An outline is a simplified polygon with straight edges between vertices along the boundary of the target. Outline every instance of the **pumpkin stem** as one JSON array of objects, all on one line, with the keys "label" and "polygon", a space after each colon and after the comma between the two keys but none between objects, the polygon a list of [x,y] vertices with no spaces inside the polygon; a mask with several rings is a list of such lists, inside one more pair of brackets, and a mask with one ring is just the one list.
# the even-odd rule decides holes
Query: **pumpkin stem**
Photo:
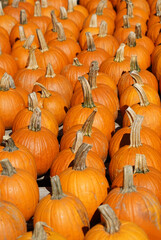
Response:
[{"label": "pumpkin stem", "polygon": [[47,0],[41,0],[41,7],[43,8],[47,8],[48,7],[48,3]]},{"label": "pumpkin stem", "polygon": [[49,91],[45,86],[38,82],[35,82],[34,85],[36,85],[40,87],[41,89],[41,98],[48,98],[52,95]]},{"label": "pumpkin stem", "polygon": [[92,52],[95,51],[96,51],[96,49],[92,34],[89,32],[84,33],[86,34],[87,42],[87,50]]},{"label": "pumpkin stem", "polygon": [[52,200],[56,200],[57,198],[57,200],[61,199],[66,196],[64,193],[63,193],[61,184],[60,179],[58,175],[56,175],[50,178],[52,190],[52,194],[51,198]]},{"label": "pumpkin stem", "polygon": [[106,37],[107,35],[107,22],[103,20],[100,25],[99,29],[99,33],[98,36],[101,37]]},{"label": "pumpkin stem", "polygon": [[148,172],[149,172],[149,170],[147,164],[146,158],[144,154],[136,154],[135,163],[134,173],[144,173],[144,174]]},{"label": "pumpkin stem", "polygon": [[58,22],[54,11],[53,9],[51,12],[51,19],[53,28],[52,29],[53,32],[57,32],[56,23]]},{"label": "pumpkin stem", "polygon": [[139,67],[137,59],[137,55],[132,55],[130,61],[130,71],[133,72],[131,71],[136,70],[138,72],[142,71],[141,70]]},{"label": "pumpkin stem", "polygon": [[105,228],[106,232],[110,233],[108,234],[113,234],[119,231],[120,230],[120,226],[121,224],[115,213],[111,207],[107,204],[102,204],[104,205],[100,205],[98,208],[105,221]]},{"label": "pumpkin stem", "polygon": [[92,14],[89,24],[90,29],[92,27],[93,28],[97,28],[97,15],[96,14]]},{"label": "pumpkin stem", "polygon": [[95,116],[97,112],[97,108],[96,107],[86,120],[83,125],[81,129],[82,133],[83,131],[83,136],[91,136],[92,132],[92,127]]},{"label": "pumpkin stem", "polygon": [[114,60],[114,61],[119,62],[120,62],[124,61],[125,57],[124,59],[124,50],[125,44],[123,43],[122,42],[117,50]]},{"label": "pumpkin stem", "polygon": [[78,77],[78,79],[80,82],[82,87],[83,93],[84,101],[82,105],[85,109],[85,107],[87,108],[91,108],[95,107],[95,104],[94,104],[91,91],[90,86],[87,80],[84,76],[80,76],[82,77]]},{"label": "pumpkin stem", "polygon": [[6,138],[5,139],[5,148],[3,148],[3,151],[12,152],[17,151],[19,149],[15,144],[12,138],[10,137]]},{"label": "pumpkin stem", "polygon": [[39,66],[38,66],[35,54],[35,49],[36,48],[32,47],[29,49],[29,53],[28,64],[27,69],[30,69],[35,70],[39,68]]},{"label": "pumpkin stem", "polygon": [[128,3],[127,1],[127,15],[130,17],[128,18],[133,18],[134,17],[133,14],[133,3],[129,1]]},{"label": "pumpkin stem", "polygon": [[41,111],[39,107],[35,107],[37,108],[34,108],[33,113],[31,117],[30,122],[28,128],[29,130],[34,131],[36,132],[41,130]]},{"label": "pumpkin stem", "polygon": [[123,189],[122,187],[121,192],[122,194],[126,193],[135,192],[136,190],[135,186],[133,184],[133,167],[130,165],[126,165],[125,167],[124,165],[123,172],[124,170],[123,181]]},{"label": "pumpkin stem", "polygon": [[36,222],[33,232],[31,240],[47,240],[47,234],[44,229],[43,226],[44,226],[52,230],[54,230],[44,222],[38,221],[40,222]]},{"label": "pumpkin stem", "polygon": [[4,73],[0,81],[0,91],[8,91],[10,88],[15,89],[15,87],[16,89],[15,84],[13,80],[12,76],[8,75],[10,74]]},{"label": "pumpkin stem", "polygon": [[74,7],[73,0],[68,0],[68,7],[67,12],[73,12],[74,11]]},{"label": "pumpkin stem", "polygon": [[60,17],[59,18],[64,20],[68,18],[66,9],[64,7],[60,7]]},{"label": "pumpkin stem", "polygon": [[58,37],[57,38],[58,41],[65,41],[66,39],[66,38],[63,26],[60,22],[57,22],[56,25]]},{"label": "pumpkin stem", "polygon": [[97,88],[97,84],[96,81],[99,68],[98,63],[97,61],[92,61],[90,65],[90,67],[88,77],[88,81],[90,85],[90,88],[93,89]]},{"label": "pumpkin stem", "polygon": [[37,97],[36,92],[33,92],[29,94],[28,97],[28,110],[33,112],[36,107],[38,107],[38,101]]},{"label": "pumpkin stem", "polygon": [[83,142],[83,134],[82,130],[78,130],[76,134],[76,137],[71,148],[72,153],[76,154],[74,153],[76,153],[78,149],[81,145]]},{"label": "pumpkin stem", "polygon": [[16,170],[15,169],[10,162],[9,159],[6,158],[6,159],[1,160],[0,163],[3,169],[1,173],[1,175],[4,175],[9,177],[15,174],[16,174]]},{"label": "pumpkin stem", "polygon": [[84,65],[80,63],[78,59],[79,58],[74,58],[73,61],[73,66],[81,66]]},{"label": "pumpkin stem", "polygon": [[30,35],[26,40],[24,44],[23,45],[24,48],[29,50],[33,42],[35,36],[34,35]]},{"label": "pumpkin stem", "polygon": [[41,30],[40,29],[36,29],[37,36],[39,41],[41,52],[45,52],[48,51],[48,47],[43,34]]},{"label": "pumpkin stem", "polygon": [[5,15],[3,9],[2,5],[2,1],[0,1],[0,16],[4,16]]},{"label": "pumpkin stem", "polygon": [[130,123],[130,125],[132,125],[137,115],[131,107],[128,107],[125,111],[129,119]]},{"label": "pumpkin stem", "polygon": [[123,28],[130,28],[129,16],[128,15],[124,15],[123,18]]},{"label": "pumpkin stem", "polygon": [[142,146],[140,135],[141,128],[142,122],[144,118],[144,116],[138,115],[136,115],[136,119],[135,117],[134,121],[131,126],[130,141],[130,147],[132,147],[136,148],[140,146]]},{"label": "pumpkin stem", "polygon": [[148,106],[150,104],[147,97],[145,92],[141,85],[137,83],[136,83],[134,84],[133,85],[133,86],[137,91],[139,95],[140,102],[140,106]]},{"label": "pumpkin stem", "polygon": [[156,16],[159,16],[160,18],[161,14],[161,1],[159,0],[156,2]]},{"label": "pumpkin stem", "polygon": [[13,0],[12,5],[12,7],[17,8],[18,8],[20,0]]},{"label": "pumpkin stem", "polygon": [[108,1],[102,1],[104,0],[100,1],[98,5],[97,6],[96,11],[96,15],[101,16],[103,15],[103,11],[106,5],[106,2]]},{"label": "pumpkin stem", "polygon": [[130,32],[127,39],[127,45],[130,47],[135,47],[136,45],[136,34],[134,32]]},{"label": "pumpkin stem", "polygon": [[26,36],[24,31],[24,27],[20,25],[19,27],[19,31],[20,41],[25,41],[26,40]]},{"label": "pumpkin stem", "polygon": [[49,63],[47,66],[45,77],[54,78],[56,75],[54,72],[52,65]]},{"label": "pumpkin stem", "polygon": [[35,3],[34,10],[34,16],[36,17],[40,17],[41,15],[41,8],[40,1],[36,1]]},{"label": "pumpkin stem", "polygon": [[144,85],[141,77],[137,71],[135,70],[134,70],[130,72],[130,76],[133,78],[134,82],[140,84],[140,85]]},{"label": "pumpkin stem", "polygon": [[141,25],[142,24],[138,23],[135,25],[135,29],[136,39],[138,39],[142,38],[142,34]]},{"label": "pumpkin stem", "polygon": [[77,6],[77,0],[73,0],[73,6]]},{"label": "pumpkin stem", "polygon": [[23,25],[27,24],[27,17],[26,12],[23,8],[20,12],[20,24]]},{"label": "pumpkin stem", "polygon": [[72,169],[78,171],[82,171],[86,169],[86,158],[89,151],[92,147],[92,145],[86,143],[82,143],[80,147],[78,149],[75,156],[74,160],[73,167]]}]

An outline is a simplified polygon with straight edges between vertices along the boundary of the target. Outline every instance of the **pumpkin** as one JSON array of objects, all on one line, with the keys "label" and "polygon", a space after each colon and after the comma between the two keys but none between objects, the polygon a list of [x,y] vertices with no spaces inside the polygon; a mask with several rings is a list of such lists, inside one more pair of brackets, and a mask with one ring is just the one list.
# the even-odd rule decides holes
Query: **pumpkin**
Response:
[{"label": "pumpkin", "polygon": [[65,54],[59,49],[55,47],[48,47],[48,46],[44,38],[44,36],[40,29],[37,29],[37,33],[40,44],[40,48],[38,49],[36,49],[35,54],[38,65],[41,68],[46,69],[46,68],[49,63],[51,64],[53,68],[56,73],[60,73],[61,69],[66,65],[68,64],[68,60]]},{"label": "pumpkin", "polygon": [[41,92],[37,92],[38,102],[39,107],[47,110],[52,113],[58,124],[58,126],[62,124],[65,118],[66,114],[66,113],[68,109],[66,101],[62,95],[61,95],[57,92],[47,90],[43,85],[37,82],[37,83],[34,84],[38,86],[41,88]]},{"label": "pumpkin", "polygon": [[[88,2],[86,8],[87,6],[87,9],[89,12],[90,13],[95,10],[100,3],[100,0],[93,0],[93,2],[90,1]],[[114,10],[112,5],[111,2],[112,1],[102,0],[101,1],[105,2],[105,6],[104,7],[105,9],[109,9],[111,12],[112,14]]]},{"label": "pumpkin", "polygon": [[[108,108],[109,110],[112,114],[114,118],[115,119],[116,119],[118,115],[119,103],[118,97],[111,87],[105,84],[99,83],[97,83],[97,70],[95,69],[95,65],[93,65],[91,64],[90,72],[88,76],[88,81],[90,85],[93,101],[101,104]],[[74,93],[71,100],[71,106],[74,106],[78,104],[82,103],[83,99],[83,91],[80,91],[80,89],[77,89]]]},{"label": "pumpkin", "polygon": [[[161,201],[161,195],[160,186],[159,188],[161,181],[161,172],[156,169],[152,167],[147,166],[147,163],[145,155],[141,154],[136,154],[135,160],[134,171],[134,178],[133,176],[134,185],[137,186],[144,187],[148,189],[156,195],[159,201],[160,203]],[[118,187],[122,187],[123,185],[123,172],[121,172],[115,179],[112,183],[112,188]]]},{"label": "pumpkin", "polygon": [[60,151],[64,150],[62,149],[67,149],[73,146],[76,134],[79,129],[83,134],[83,142],[91,144],[92,146],[91,150],[97,154],[105,163],[108,153],[108,142],[106,136],[98,129],[94,127],[93,128],[93,124],[94,118],[97,112],[97,109],[94,109],[93,111],[86,120],[83,125],[81,124],[75,125],[72,127],[67,131],[65,133],[62,137],[60,143]]},{"label": "pumpkin", "polygon": [[59,10],[52,6],[50,6],[48,5],[48,1],[46,0],[41,0],[41,12],[42,16],[46,16],[50,18],[51,18],[51,11],[54,11],[57,18],[59,15]]},{"label": "pumpkin", "polygon": [[[51,21],[48,26],[46,33],[44,35],[45,39],[48,45],[48,41],[49,42],[52,40],[56,39],[58,35],[57,34],[57,29],[56,24],[58,21],[57,19],[54,11],[51,11]],[[77,40],[72,31],[71,30],[64,27],[64,31],[67,38],[70,38],[76,41],[77,41]]]},{"label": "pumpkin", "polygon": [[29,17],[29,21],[32,23],[36,24],[37,25],[40,30],[41,28],[41,30],[43,34],[45,33],[50,22],[51,22],[50,17],[46,16],[43,16],[41,13],[41,6],[39,1],[36,1],[35,4],[34,11],[34,15]]},{"label": "pumpkin", "polygon": [[73,164],[73,160],[76,156],[78,151],[83,153],[84,149],[85,151],[88,144],[88,150],[87,159],[86,161],[87,167],[92,167],[99,170],[103,173],[101,174],[105,174],[105,166],[102,160],[97,154],[92,151],[90,151],[92,147],[92,145],[90,144],[83,143],[83,132],[82,132],[78,130],[76,134],[76,137],[72,147],[67,149],[62,150],[57,156],[56,158],[55,158],[50,170],[50,176],[58,175],[66,169],[72,166]]},{"label": "pumpkin", "polygon": [[[135,6],[140,8],[149,14],[150,14],[150,7],[148,1],[144,0],[141,0],[141,4],[140,5],[140,0],[133,0],[132,4],[133,2],[133,6],[135,9]],[[122,9],[126,8],[126,3],[125,1],[121,1],[119,0],[117,4],[117,11],[118,11]]]},{"label": "pumpkin", "polygon": [[[11,240],[16,239],[19,235],[23,234],[27,231],[26,222],[24,217],[20,210],[13,204],[9,202],[5,201],[0,201],[0,213],[1,217],[0,228],[0,235],[2,240]],[[9,231],[5,228],[8,227],[9,229]]]},{"label": "pumpkin", "polygon": [[89,14],[87,9],[83,6],[79,4],[78,4],[77,0],[73,0],[74,10],[76,10],[82,13],[84,15],[85,19],[88,15]]},{"label": "pumpkin", "polygon": [[109,54],[104,50],[100,48],[96,48],[94,42],[92,35],[90,32],[86,32],[87,44],[87,50],[84,50],[80,52],[77,56],[77,57],[81,63],[86,64],[84,65],[90,66],[91,61],[95,60],[98,61],[99,66],[100,66],[102,62],[106,60],[109,56]]},{"label": "pumpkin", "polygon": [[79,77],[87,73],[88,73],[89,69],[89,67],[79,62],[78,58],[74,58],[73,61],[73,63],[71,64],[66,65],[63,69],[62,69],[60,74],[64,76],[69,80],[72,85],[73,89],[75,88],[75,85],[78,80],[78,76]]},{"label": "pumpkin", "polygon": [[109,173],[111,181],[113,181],[116,177],[123,169],[124,166],[128,164],[134,165],[136,153],[139,154],[144,154],[146,157],[148,166],[151,166],[161,171],[160,163],[161,159],[160,153],[156,150],[150,146],[146,144],[142,144],[140,137],[140,131],[142,122],[144,117],[139,115],[138,114],[131,127],[130,140],[130,145],[126,145],[120,148],[113,156],[110,162],[109,167]]},{"label": "pumpkin", "polygon": [[78,43],[74,40],[70,38],[66,38],[65,33],[63,27],[61,23],[56,23],[57,31],[58,36],[57,39],[52,40],[48,42],[48,46],[51,47],[56,47],[62,51],[67,56],[69,64],[73,62],[73,58],[76,57],[77,54],[81,52],[81,49]]},{"label": "pumpkin", "polygon": [[0,196],[0,200],[7,201],[11,202],[12,203],[20,210],[25,218],[27,222],[33,215],[35,211],[36,205],[38,204],[39,196],[39,191],[37,183],[35,179],[27,171],[17,168],[15,169],[12,165],[8,159],[4,159],[0,161],[1,167],[2,165],[3,170],[0,174],[0,185],[1,191]]},{"label": "pumpkin", "polygon": [[19,26],[23,26],[24,27],[24,31],[27,38],[31,35],[34,35],[36,39],[37,44],[38,42],[37,36],[36,34],[36,30],[38,27],[36,24],[29,22],[26,15],[26,11],[23,9],[22,11],[21,9],[20,16],[20,23],[17,23],[12,29],[10,35],[10,41],[12,46],[17,40],[18,38],[19,40]]},{"label": "pumpkin", "polygon": [[134,77],[133,79],[130,73],[135,71],[141,77],[143,84],[147,84],[152,88],[156,90],[158,93],[158,82],[155,76],[150,71],[146,70],[140,69],[137,61],[137,55],[132,55],[131,57],[130,68],[130,72],[126,72],[122,74],[119,80],[118,84],[118,88],[119,96],[124,92],[126,88],[134,84]]},{"label": "pumpkin", "polygon": [[18,112],[23,109],[25,108],[25,103],[21,95],[17,91],[15,87],[14,82],[10,75],[9,76],[6,72],[1,79],[0,82],[0,116],[1,116],[4,123],[6,129],[11,129],[13,124],[14,119]]},{"label": "pumpkin", "polygon": [[[31,239],[39,240],[37,239],[42,240],[50,240],[54,239],[59,240],[65,240],[65,238],[59,234],[51,230],[53,229],[50,227],[44,222],[39,221],[39,222],[36,223],[33,231],[34,232],[30,231],[25,233],[17,238],[17,239],[22,240],[33,240]],[[45,226],[45,230],[44,228]]]},{"label": "pumpkin", "polygon": [[74,159],[73,166],[67,169],[60,173],[60,175],[59,175],[63,191],[69,192],[78,197],[82,202],[86,208],[88,213],[89,219],[90,221],[94,215],[94,214],[100,204],[105,200],[109,186],[107,179],[101,171],[96,169],[92,167],[87,167],[86,162],[86,158],[88,150],[88,145],[86,145],[86,150],[85,148],[83,152],[78,150],[76,155]]},{"label": "pumpkin", "polygon": [[[37,178],[37,173],[35,160],[32,154],[30,153],[26,147],[18,144],[17,143],[16,145],[11,137],[7,138],[5,136],[5,147],[0,146],[0,160],[2,160],[6,158],[9,159],[10,163],[14,166],[13,167],[25,170],[31,174],[36,180]],[[0,165],[0,171],[2,171],[2,167]]]},{"label": "pumpkin", "polygon": [[153,41],[154,45],[160,32],[160,28],[161,24],[160,22],[161,21],[157,22],[154,24],[153,24],[148,28],[147,35],[147,36]]},{"label": "pumpkin", "polygon": [[56,1],[53,2],[52,0],[48,0],[48,5],[51,6],[55,7],[59,12],[61,6],[62,6],[66,9],[67,9],[68,1],[66,0],[58,0],[55,2]]},{"label": "pumpkin", "polygon": [[[114,211],[116,215],[117,216],[121,216],[121,219],[134,222],[144,230],[144,228],[147,235],[152,234],[154,229],[161,230],[161,213],[160,204],[158,198],[152,192],[147,189],[143,187],[140,187],[134,186],[133,181],[133,173],[132,166],[128,165],[124,167],[124,181],[123,188],[114,188],[107,196],[104,202],[104,204],[109,204],[109,205]],[[149,226],[149,230],[147,232],[147,225]]]},{"label": "pumpkin", "polygon": [[[84,100],[82,104],[76,105],[69,109],[65,118],[63,125],[63,131],[64,133],[74,125],[81,124],[85,123],[84,122],[87,118],[92,112],[94,108],[97,108],[97,112],[93,123],[93,126],[97,128],[107,136],[108,140],[111,138],[111,135],[114,130],[114,120],[113,116],[107,107],[103,106],[103,105],[98,103],[94,103],[93,100],[91,92],[89,83],[88,82],[84,77],[80,77],[80,79],[82,86],[84,94]],[[107,124],[106,124],[108,121],[108,127]]]},{"label": "pumpkin", "polygon": [[1,117],[0,118],[0,143],[2,143],[3,137],[5,134],[5,126],[3,121]]},{"label": "pumpkin", "polygon": [[[129,107],[128,107],[125,112],[128,117],[130,122],[130,126],[124,126],[124,127],[119,129],[113,136],[110,141],[109,148],[109,154],[111,158],[112,158],[117,151],[122,147],[130,144],[130,137],[131,127],[134,122],[134,121],[137,116],[135,112]],[[155,132],[155,131],[151,129],[148,127],[142,126],[141,129],[140,135],[142,144],[146,144],[149,145],[155,149],[160,153],[161,153],[161,141],[159,137]]]},{"label": "pumpkin", "polygon": [[40,77],[45,75],[45,69],[39,68],[39,67],[36,60],[35,54],[35,50],[34,48],[30,48],[29,53],[28,62],[26,67],[18,70],[14,76],[14,79],[16,87],[20,87],[24,89],[30,93],[32,92],[34,85],[34,84]]},{"label": "pumpkin", "polygon": [[111,207],[107,204],[103,204],[98,207],[99,210],[104,219],[105,223],[100,223],[91,228],[87,233],[84,240],[88,240],[105,239],[109,240],[107,239],[113,240],[118,238],[121,240],[121,239],[125,239],[132,240],[142,238],[140,239],[148,240],[148,237],[144,231],[139,227],[135,224],[129,221],[121,220],[118,219],[115,213]]},{"label": "pumpkin", "polygon": [[114,79],[115,83],[118,84],[119,79],[124,71],[129,71],[130,69],[130,57],[124,56],[124,50],[125,44],[123,43],[122,42],[120,46],[117,50],[115,57],[109,57],[107,60],[103,61],[100,67],[100,71],[107,74],[113,79]]},{"label": "pumpkin", "polygon": [[[161,138],[161,130],[160,126],[161,116],[161,110],[160,106],[158,106],[149,102],[145,92],[141,86],[136,83],[133,86],[137,91],[139,95],[140,101],[141,102],[130,107],[136,112],[136,113],[141,115],[144,116],[143,125],[144,126],[148,127],[155,131],[160,138]],[[123,120],[123,126],[128,126],[129,122],[127,119],[127,117],[125,113]]]},{"label": "pumpkin", "polygon": [[[40,77],[36,82],[40,83],[44,86],[50,91],[54,91],[59,93],[59,94],[63,96],[67,103],[67,107],[71,106],[70,105],[70,101],[73,93],[73,89],[71,84],[68,80],[67,78],[60,74],[56,74],[51,64],[49,63],[47,67],[45,76]],[[33,90],[34,91],[41,91],[41,89],[38,85],[34,85]]]},{"label": "pumpkin", "polygon": [[52,193],[48,195],[41,199],[37,206],[34,216],[34,226],[37,222],[41,221],[46,222],[46,224],[54,229],[54,231],[60,234],[66,238],[64,239],[72,240],[76,239],[80,240],[84,240],[84,235],[83,230],[88,230],[89,228],[89,221],[87,212],[82,202],[75,196],[74,195],[67,192],[62,191],[60,180],[58,176],[52,176],[51,181]]},{"label": "pumpkin", "polygon": [[12,134],[12,137],[15,142],[23,145],[26,146],[33,155],[35,159],[37,170],[38,177],[39,176],[45,174],[49,169],[54,159],[58,153],[59,151],[59,146],[57,138],[55,134],[46,128],[42,127],[41,126],[41,111],[38,107],[34,109],[34,110],[30,120],[29,126],[19,129]]},{"label": "pumpkin", "polygon": [[0,33],[0,39],[1,49],[3,53],[11,54],[9,53],[11,53],[11,46],[8,38],[1,32]]},{"label": "pumpkin", "polygon": [[2,2],[0,2],[0,26],[4,28],[8,33],[9,35],[11,31],[15,24],[17,24],[17,20],[13,17],[9,15],[4,13],[2,6]]}]

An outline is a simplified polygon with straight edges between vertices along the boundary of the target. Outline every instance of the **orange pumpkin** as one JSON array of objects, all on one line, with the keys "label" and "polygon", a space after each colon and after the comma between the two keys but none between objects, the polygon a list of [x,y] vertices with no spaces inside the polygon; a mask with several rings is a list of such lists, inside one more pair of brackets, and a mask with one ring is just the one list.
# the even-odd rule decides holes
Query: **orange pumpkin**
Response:
[{"label": "orange pumpkin", "polygon": [[0,143],[2,143],[3,137],[5,134],[5,126],[3,121],[1,117],[0,118]]},{"label": "orange pumpkin", "polygon": [[41,12],[42,16],[46,16],[50,18],[51,16],[51,11],[54,11],[56,16],[57,18],[59,14],[59,10],[57,9],[53,6],[49,6],[49,5],[47,0],[41,0]]},{"label": "orange pumpkin", "polygon": [[9,161],[8,159],[4,159],[0,161],[1,167],[2,165],[3,170],[0,174],[0,187],[1,189],[0,200],[7,201],[11,202],[12,203],[21,211],[24,216],[26,221],[28,221],[33,215],[39,199],[39,191],[37,183],[33,176],[26,171],[18,168],[15,169]]}]

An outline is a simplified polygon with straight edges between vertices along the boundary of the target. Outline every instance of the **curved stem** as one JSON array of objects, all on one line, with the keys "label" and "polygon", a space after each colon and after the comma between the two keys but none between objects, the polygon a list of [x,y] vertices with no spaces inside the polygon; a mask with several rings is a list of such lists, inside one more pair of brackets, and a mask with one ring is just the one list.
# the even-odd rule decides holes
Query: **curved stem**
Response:
[{"label": "curved stem", "polygon": [[36,85],[40,87],[41,89],[41,98],[48,98],[52,95],[49,91],[45,86],[38,82],[36,82],[35,81],[34,86]]},{"label": "curved stem", "polygon": [[71,148],[71,151],[74,153],[76,153],[79,148],[83,142],[83,132],[80,130],[78,130],[76,134],[76,137]]},{"label": "curved stem", "polygon": [[28,97],[28,110],[33,112],[36,107],[38,107],[38,101],[37,97],[36,92],[33,92],[29,94]]},{"label": "curved stem", "polygon": [[105,221],[105,228],[106,232],[110,233],[108,234],[113,234],[117,232],[119,232],[121,223],[120,222],[112,208],[107,204],[102,204],[104,205],[100,205],[98,208]]},{"label": "curved stem", "polygon": [[92,52],[95,51],[96,51],[96,49],[92,34],[89,32],[84,33],[86,34],[87,42],[87,50]]},{"label": "curved stem", "polygon": [[107,22],[106,21],[102,21],[99,28],[99,32],[98,36],[101,37],[106,37],[107,35]]},{"label": "curved stem", "polygon": [[103,11],[105,7],[107,1],[100,1],[96,9],[96,15],[101,16],[103,15]]},{"label": "curved stem", "polygon": [[98,24],[97,23],[97,15],[96,14],[92,14],[89,24],[90,29],[92,27],[93,28],[97,28]]},{"label": "curved stem", "polygon": [[144,174],[148,172],[149,172],[149,170],[147,164],[146,158],[144,154],[136,154],[135,163],[134,173],[144,173]]},{"label": "curved stem", "polygon": [[53,200],[57,200],[61,199],[66,196],[63,192],[62,189],[59,176],[57,175],[54,176],[50,178],[51,183],[52,191],[51,199]]},{"label": "curved stem", "polygon": [[36,1],[35,3],[34,10],[34,16],[36,17],[40,17],[41,15],[41,8],[40,1]]},{"label": "curved stem", "polygon": [[129,17],[128,15],[124,15],[123,18],[123,28],[130,28]]},{"label": "curved stem", "polygon": [[136,119],[135,117],[134,121],[131,126],[130,141],[130,147],[132,147],[136,148],[140,146],[142,146],[140,134],[142,122],[144,118],[144,116],[138,115],[136,115]]},{"label": "curved stem", "polygon": [[141,85],[137,83],[136,83],[134,84],[133,85],[133,86],[137,91],[139,95],[140,102],[140,106],[148,106],[150,104],[147,97],[145,92]]},{"label": "curved stem", "polygon": [[39,66],[38,66],[35,54],[35,49],[36,48],[32,47],[29,49],[29,53],[28,64],[27,69],[30,69],[35,70],[39,68]]},{"label": "curved stem", "polygon": [[20,24],[23,25],[27,24],[27,17],[26,12],[23,8],[20,12]]},{"label": "curved stem", "polygon": [[130,32],[127,39],[127,45],[130,47],[135,47],[136,45],[136,34],[134,32]]},{"label": "curved stem", "polygon": [[58,22],[54,11],[53,9],[51,12],[51,19],[53,28],[52,29],[53,32],[57,32],[56,23]]},{"label": "curved stem", "polygon": [[28,128],[29,130],[34,131],[36,132],[41,130],[41,112],[40,108],[36,107],[35,109],[34,107],[33,113],[31,117],[30,122]]},{"label": "curved stem", "polygon": [[61,23],[57,22],[56,25],[58,37],[57,38],[58,41],[65,41],[66,39],[66,38],[63,26]]},{"label": "curved stem", "polygon": [[139,71],[134,70],[130,72],[130,76],[132,77],[136,84],[137,83],[141,85],[143,85],[143,82],[141,77],[138,72]]},{"label": "curved stem", "polygon": [[1,160],[0,163],[3,169],[1,173],[1,175],[4,175],[10,177],[15,174],[16,174],[16,170],[15,169],[10,162],[9,159],[6,158],[6,159]]},{"label": "curved stem", "polygon": [[97,113],[97,109],[96,107],[86,120],[83,125],[81,129],[81,131],[82,131],[84,136],[91,136],[92,132],[92,127],[96,113]]},{"label": "curved stem", "polygon": [[0,81],[0,91],[8,91],[10,88],[15,89],[16,88],[12,77],[8,74],[6,73],[4,73]]},{"label": "curved stem", "polygon": [[20,41],[25,41],[26,40],[26,36],[24,31],[24,27],[20,25],[19,27],[19,31]]},{"label": "curved stem", "polygon": [[137,70],[135,71],[140,72],[141,70],[139,67],[137,59],[137,55],[132,55],[130,61],[130,71]]},{"label": "curved stem", "polygon": [[67,19],[68,18],[66,9],[64,7],[60,7],[60,19]]},{"label": "curved stem", "polygon": [[80,63],[78,59],[79,58],[74,58],[73,61],[73,66],[81,66],[84,65]]},{"label": "curved stem", "polygon": [[132,125],[137,115],[131,107],[128,107],[125,111],[129,119],[130,123],[130,125]]},{"label": "curved stem", "polygon": [[39,41],[41,52],[45,52],[48,51],[48,47],[43,34],[41,30],[40,29],[36,29],[37,36]]},{"label": "curved stem", "polygon": [[6,138],[5,139],[5,148],[3,148],[3,151],[12,152],[17,151],[19,149],[15,144],[12,138],[10,137]]},{"label": "curved stem", "polygon": [[80,82],[82,87],[83,93],[84,101],[82,105],[84,107],[91,108],[95,107],[95,104],[94,104],[91,91],[90,86],[87,80],[84,76],[80,76],[82,77],[78,77],[78,79]]},{"label": "curved stem", "polygon": [[116,55],[114,59],[114,61],[119,62],[120,62],[124,61],[125,57],[124,59],[124,50],[125,44],[123,43],[121,43],[116,53]]},{"label": "curved stem", "polygon": [[73,166],[73,170],[80,171],[82,171],[86,169],[86,158],[89,151],[92,147],[92,145],[86,143],[82,143],[82,144],[77,151],[75,156]]},{"label": "curved stem", "polygon": [[138,39],[142,38],[142,34],[141,25],[142,24],[138,23],[135,25],[135,29],[136,39]]},{"label": "curved stem", "polygon": [[123,172],[124,170],[123,181],[123,188],[121,189],[121,193],[123,194],[133,192],[137,191],[136,190],[135,186],[133,184],[133,169],[131,165],[126,165],[125,167],[124,165]]},{"label": "curved stem", "polygon": [[56,75],[54,72],[52,65],[50,63],[47,65],[47,69],[46,72],[45,77],[54,78]]}]

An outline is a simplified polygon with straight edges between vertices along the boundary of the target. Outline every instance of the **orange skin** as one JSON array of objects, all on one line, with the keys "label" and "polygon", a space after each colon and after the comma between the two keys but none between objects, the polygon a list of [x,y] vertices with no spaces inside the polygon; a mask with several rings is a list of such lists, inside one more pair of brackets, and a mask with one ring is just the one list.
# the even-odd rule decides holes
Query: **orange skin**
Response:
[{"label": "orange skin", "polygon": [[0,55],[0,68],[4,69],[5,71],[6,72],[13,77],[17,71],[18,69],[17,63],[16,62],[13,56],[9,54],[5,53],[2,52]]},{"label": "orange skin", "polygon": [[11,31],[14,26],[18,23],[16,19],[13,17],[9,15],[5,14],[6,15],[1,15],[0,18],[0,26],[4,28],[8,33],[9,35]]},{"label": "orange skin", "polygon": [[37,25],[40,30],[41,28],[42,33],[44,34],[46,32],[47,28],[51,21],[51,15],[50,17],[44,16],[32,16],[28,18],[30,19],[28,20],[32,23],[33,23]]},{"label": "orange skin", "polygon": [[0,118],[0,143],[2,143],[3,137],[5,134],[5,126],[1,117]]}]

